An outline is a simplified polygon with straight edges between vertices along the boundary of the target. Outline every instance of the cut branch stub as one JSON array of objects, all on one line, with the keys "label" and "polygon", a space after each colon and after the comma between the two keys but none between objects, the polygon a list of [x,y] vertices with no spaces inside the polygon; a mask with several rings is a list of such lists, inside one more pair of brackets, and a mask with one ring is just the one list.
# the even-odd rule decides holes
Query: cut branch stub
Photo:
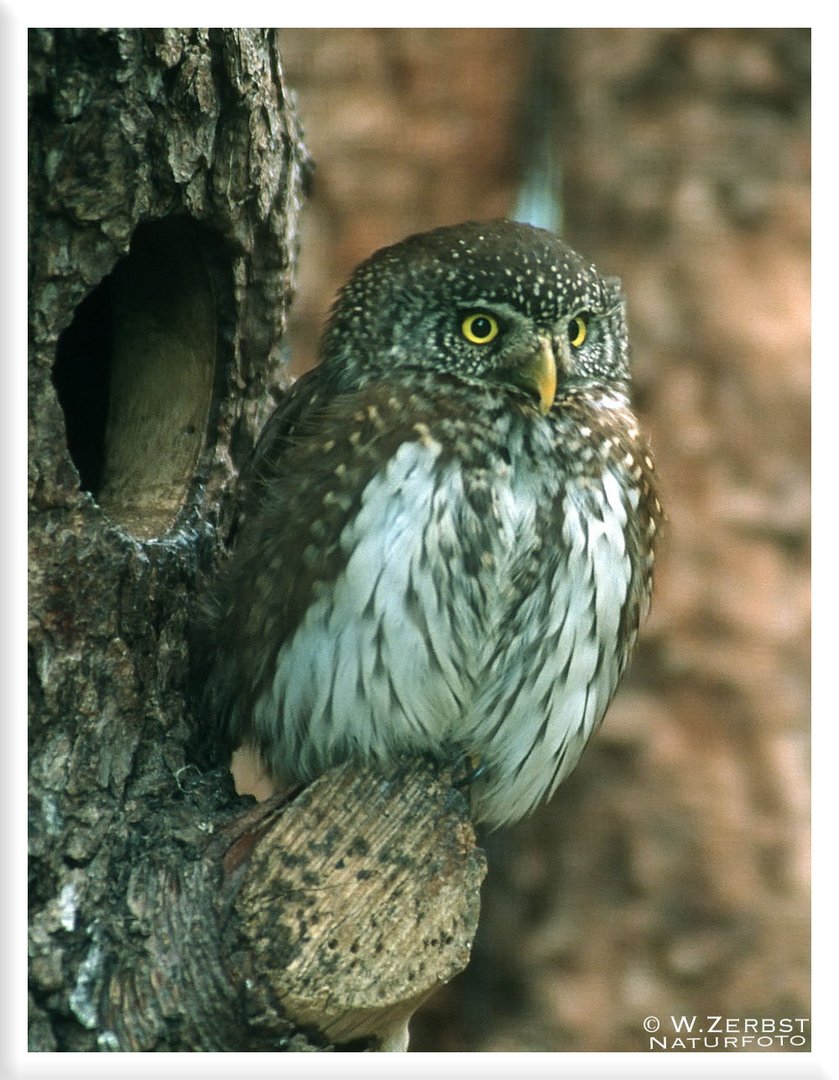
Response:
[{"label": "cut branch stub", "polygon": [[310,786],[296,800],[263,818],[254,844],[241,835],[226,858],[240,936],[242,979],[250,1024],[273,1026],[272,1018],[281,1016],[332,1044],[375,1039],[382,1049],[400,1049],[407,1041],[407,1021],[423,999],[466,967],[479,916],[479,886],[485,872],[484,854],[477,848],[464,799],[432,767],[413,764],[389,773],[343,767]]},{"label": "cut branch stub", "polygon": [[114,881],[114,907],[92,927],[84,984],[77,988],[77,1008],[103,1049],[130,1051],[257,1051],[322,1050],[336,1045],[356,1049],[405,1049],[408,1019],[423,999],[466,967],[478,922],[480,885],[485,871],[484,853],[477,847],[465,800],[436,766],[415,761],[387,772],[344,765],[293,796],[277,796],[233,816],[223,827],[209,828],[206,810],[219,802],[221,773],[207,773],[144,822],[124,860],[126,878]]}]

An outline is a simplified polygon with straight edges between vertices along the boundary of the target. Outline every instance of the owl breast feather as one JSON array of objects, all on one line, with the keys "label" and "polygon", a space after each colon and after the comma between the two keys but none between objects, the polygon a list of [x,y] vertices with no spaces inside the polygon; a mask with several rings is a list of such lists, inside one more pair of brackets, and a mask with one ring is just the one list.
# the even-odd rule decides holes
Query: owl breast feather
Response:
[{"label": "owl breast feather", "polygon": [[[613,478],[580,491],[549,470],[533,470],[521,440],[509,439],[510,459],[482,469],[443,452],[441,444],[427,434],[404,443],[365,485],[358,510],[342,528],[339,543],[346,562],[338,576],[319,591],[296,628],[276,653],[272,678],[253,707],[253,729],[277,776],[306,782],[348,756],[383,760],[405,752],[469,753],[484,767],[471,792],[475,817],[495,826],[522,816],[549,793],[573,767],[609,703],[622,667],[615,644],[631,575],[622,529],[627,516]],[[551,453],[548,438],[539,452]]]}]

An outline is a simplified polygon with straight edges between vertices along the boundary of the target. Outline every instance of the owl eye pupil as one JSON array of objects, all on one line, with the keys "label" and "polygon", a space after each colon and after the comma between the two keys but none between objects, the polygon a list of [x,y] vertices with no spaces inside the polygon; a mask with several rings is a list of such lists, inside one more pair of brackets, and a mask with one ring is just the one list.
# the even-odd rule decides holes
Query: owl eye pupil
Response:
[{"label": "owl eye pupil", "polygon": [[464,317],[461,323],[461,332],[466,339],[473,344],[482,345],[491,342],[499,333],[499,325],[495,317],[485,312],[474,312]]},{"label": "owl eye pupil", "polygon": [[584,315],[579,315],[569,321],[568,328],[568,335],[570,343],[573,348],[580,348],[585,341],[587,336],[588,318]]}]

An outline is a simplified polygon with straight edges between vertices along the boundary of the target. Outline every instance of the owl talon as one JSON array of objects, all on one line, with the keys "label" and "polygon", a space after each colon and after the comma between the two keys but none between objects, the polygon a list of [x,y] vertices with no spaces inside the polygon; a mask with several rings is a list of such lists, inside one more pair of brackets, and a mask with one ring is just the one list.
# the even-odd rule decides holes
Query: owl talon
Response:
[{"label": "owl talon", "polygon": [[459,758],[453,771],[453,785],[459,789],[469,787],[487,771],[487,766],[478,755],[466,753]]}]

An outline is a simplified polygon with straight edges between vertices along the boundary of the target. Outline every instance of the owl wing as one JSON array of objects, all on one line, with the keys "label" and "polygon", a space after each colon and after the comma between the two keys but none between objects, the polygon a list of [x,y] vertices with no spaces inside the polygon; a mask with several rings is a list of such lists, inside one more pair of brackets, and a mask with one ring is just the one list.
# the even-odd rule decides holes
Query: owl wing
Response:
[{"label": "owl wing", "polygon": [[307,415],[315,412],[329,390],[323,369],[316,367],[306,372],[291,385],[263,426],[252,451],[240,473],[236,496],[237,502],[236,518],[229,541],[231,545],[249,511],[258,506],[262,493],[271,482],[275,469],[282,464],[282,452],[293,440],[296,432]]},{"label": "owl wing", "polygon": [[[285,677],[279,668],[307,617],[306,648],[294,662],[308,663],[313,651],[325,654],[334,648],[325,634],[311,628],[321,616],[318,600],[339,590],[355,592],[351,609],[331,611],[333,642],[343,620],[348,625],[364,614],[362,594],[369,587],[372,606],[397,589],[397,579],[408,588],[407,603],[412,603],[411,586],[399,578],[399,559],[410,532],[416,536],[416,515],[429,512],[440,447],[429,448],[428,424],[439,423],[442,415],[461,412],[448,395],[444,379],[376,383],[337,395],[328,377],[317,368],[294,386],[264,428],[247,471],[243,512],[231,561],[212,592],[196,636],[197,670],[209,672],[203,694],[205,707],[220,723],[222,742],[230,748],[254,735],[255,715],[264,730],[270,721],[267,713],[282,707],[270,697]],[[388,570],[380,582],[376,576],[386,561]],[[276,738],[263,734],[262,743],[272,745]],[[401,657],[393,656],[391,665],[398,670]],[[391,609],[377,614],[393,621]],[[370,684],[369,671],[358,676]],[[386,692],[399,695],[395,685]]]}]

